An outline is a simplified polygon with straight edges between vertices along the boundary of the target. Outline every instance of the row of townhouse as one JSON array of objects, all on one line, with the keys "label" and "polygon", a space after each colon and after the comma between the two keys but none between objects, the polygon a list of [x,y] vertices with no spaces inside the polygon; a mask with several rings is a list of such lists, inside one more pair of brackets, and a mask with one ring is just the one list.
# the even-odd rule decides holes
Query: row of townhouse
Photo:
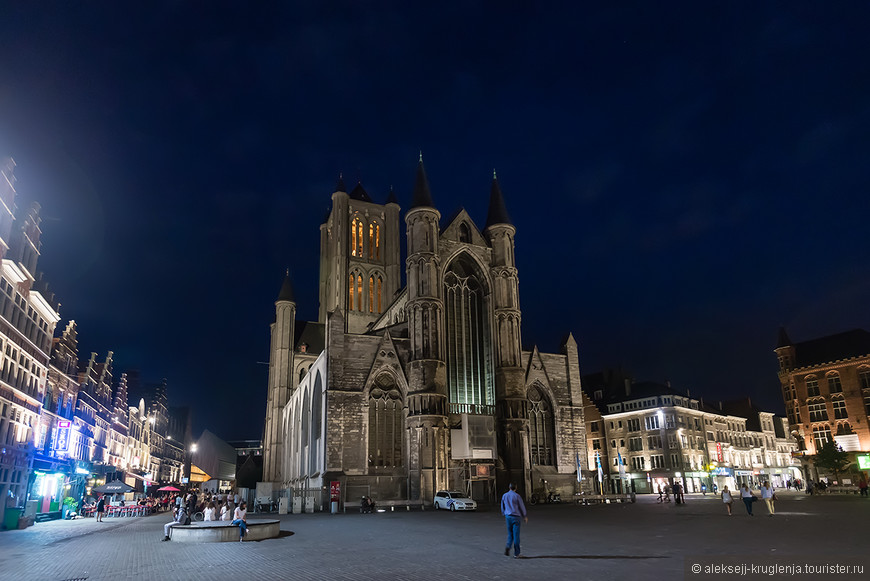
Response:
[{"label": "row of townhouse", "polygon": [[133,389],[142,396],[136,405],[128,405],[128,378],[125,373],[114,383],[111,351],[102,362],[93,353],[88,360],[79,362],[76,323],[70,320],[60,337],[53,337],[60,318],[57,301],[36,269],[41,248],[40,207],[36,202],[23,211],[17,208],[13,159],[0,162],[0,500],[0,526],[14,528],[23,512],[25,519],[40,513],[57,513],[65,496],[80,500],[93,486],[111,478],[123,478],[129,483],[152,481],[181,482],[184,465],[184,441],[189,435],[189,414],[180,409],[174,416],[166,404],[166,383]]},{"label": "row of townhouse", "polygon": [[[791,437],[787,420],[757,408],[749,399],[708,405],[686,393],[677,392],[667,385],[649,382],[635,383],[628,378],[610,372],[584,378],[584,385],[591,393],[591,401],[586,407],[587,432],[589,441],[589,465],[603,492],[653,492],[679,481],[687,492],[717,491],[726,485],[732,489],[743,484],[758,485],[767,480],[780,487],[803,478],[798,460],[794,457],[797,446]],[[595,469],[599,464],[601,477],[595,476]]]}]

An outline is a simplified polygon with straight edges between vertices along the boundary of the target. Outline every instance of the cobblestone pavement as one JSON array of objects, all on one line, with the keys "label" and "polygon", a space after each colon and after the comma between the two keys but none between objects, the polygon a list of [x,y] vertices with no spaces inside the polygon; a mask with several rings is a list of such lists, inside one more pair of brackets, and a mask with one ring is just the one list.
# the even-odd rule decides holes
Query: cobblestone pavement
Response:
[{"label": "cobblestone pavement", "polygon": [[27,580],[209,579],[312,579],[347,580],[388,579],[630,579],[634,580],[682,578],[684,557],[695,555],[810,555],[823,556],[863,554],[867,545],[858,529],[870,516],[870,500],[856,497],[812,497],[778,492],[777,516],[769,518],[762,502],[755,503],[755,517],[748,517],[741,503],[734,506],[734,515],[729,518],[717,497],[692,496],[684,506],[657,503],[655,497],[639,497],[637,504],[588,506],[552,505],[529,507],[529,523],[522,528],[524,560],[504,557],[505,520],[494,507],[474,513],[405,512],[292,515],[281,516],[282,538],[254,542],[197,544],[161,542],[163,525],[170,518],[165,514],[141,518],[109,519],[99,524],[92,519],[41,523],[24,530],[0,532],[0,579]]}]

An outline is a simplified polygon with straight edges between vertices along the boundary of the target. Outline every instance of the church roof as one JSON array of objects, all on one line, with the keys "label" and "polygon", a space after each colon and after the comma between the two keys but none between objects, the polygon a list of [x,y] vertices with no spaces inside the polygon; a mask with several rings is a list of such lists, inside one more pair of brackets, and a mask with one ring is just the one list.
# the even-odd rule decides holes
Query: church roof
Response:
[{"label": "church roof", "polygon": [[302,343],[307,344],[307,352],[318,354],[324,350],[325,346],[325,325],[321,323],[306,321],[302,321],[297,319],[295,323],[294,345],[297,350]]},{"label": "church roof", "polygon": [[512,225],[512,223],[506,209],[503,197],[495,172],[493,172],[493,177],[491,187],[491,191],[488,214],[484,229],[496,224],[507,224]]},{"label": "church roof", "polygon": [[289,269],[288,269],[276,302],[279,301],[284,301],[295,302],[295,299],[292,282],[289,273]]},{"label": "church roof", "polygon": [[350,194],[350,198],[356,200],[368,202],[372,202],[372,200],[362,186],[359,181]]},{"label": "church roof", "polygon": [[793,344],[795,351],[795,367],[803,367],[856,357],[870,355],[870,333],[862,329],[856,329],[849,331],[820,338]]},{"label": "church roof", "polygon": [[434,207],[427,177],[421,156],[417,167],[415,184],[413,194],[411,208],[426,207]]}]

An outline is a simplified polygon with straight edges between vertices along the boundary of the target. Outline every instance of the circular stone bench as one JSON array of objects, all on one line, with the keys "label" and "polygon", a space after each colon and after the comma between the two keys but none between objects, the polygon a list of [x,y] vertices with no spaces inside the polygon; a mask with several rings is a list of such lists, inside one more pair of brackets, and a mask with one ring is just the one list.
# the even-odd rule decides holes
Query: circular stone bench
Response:
[{"label": "circular stone bench", "polygon": [[[239,542],[239,527],[228,521],[205,521],[201,522],[194,522],[189,525],[176,524],[171,527],[170,537],[173,542]],[[280,535],[280,520],[250,519],[247,522],[247,534],[244,541],[251,541],[275,538]]]}]

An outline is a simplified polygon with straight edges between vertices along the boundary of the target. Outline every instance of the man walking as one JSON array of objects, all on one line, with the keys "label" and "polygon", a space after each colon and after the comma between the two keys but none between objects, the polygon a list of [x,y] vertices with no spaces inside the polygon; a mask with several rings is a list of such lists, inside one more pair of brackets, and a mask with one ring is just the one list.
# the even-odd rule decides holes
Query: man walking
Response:
[{"label": "man walking", "polygon": [[95,517],[95,522],[103,522],[103,518],[105,510],[105,494],[99,498],[96,506]]},{"label": "man walking", "polygon": [[512,482],[509,486],[509,491],[504,494],[501,501],[501,510],[506,520],[507,534],[506,547],[504,552],[505,556],[509,556],[511,545],[514,547],[514,558],[521,558],[520,535],[521,519],[526,523],[528,522],[526,510],[521,496],[515,491],[516,487]]}]

